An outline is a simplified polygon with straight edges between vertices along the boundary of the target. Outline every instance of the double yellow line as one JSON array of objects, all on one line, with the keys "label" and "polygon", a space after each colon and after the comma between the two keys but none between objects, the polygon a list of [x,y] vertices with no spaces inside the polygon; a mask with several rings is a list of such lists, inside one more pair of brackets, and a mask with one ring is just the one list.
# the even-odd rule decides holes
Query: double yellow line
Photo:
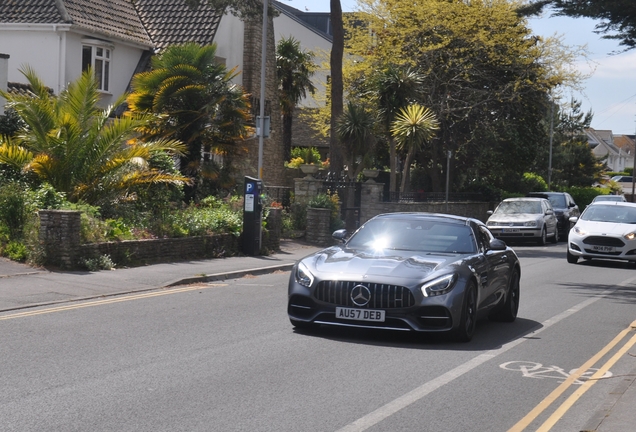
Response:
[{"label": "double yellow line", "polygon": [[33,316],[51,313],[104,305],[149,298],[180,293],[205,289],[213,287],[225,286],[228,284],[206,284],[204,285],[193,285],[181,288],[170,289],[158,291],[148,292],[141,294],[128,295],[119,297],[114,297],[101,300],[84,302],[49,308],[33,310],[1,316],[0,320],[6,320]]},{"label": "double yellow line", "polygon": [[[523,431],[542,413],[549,407],[579,378],[625,338],[636,330],[636,320],[631,325],[622,331],[608,344],[579,368],[576,373],[571,375],[531,411],[507,432],[518,432]],[[636,344],[636,333],[605,363],[598,370],[558,407],[555,411],[537,430],[537,432],[545,432],[549,431],[586,391],[590,389],[627,351]]]}]

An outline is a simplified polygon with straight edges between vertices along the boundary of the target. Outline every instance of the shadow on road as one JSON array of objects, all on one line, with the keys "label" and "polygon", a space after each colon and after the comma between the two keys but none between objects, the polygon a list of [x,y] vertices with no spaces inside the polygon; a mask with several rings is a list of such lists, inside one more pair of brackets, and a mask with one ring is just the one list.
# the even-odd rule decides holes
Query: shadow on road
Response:
[{"label": "shadow on road", "polygon": [[306,336],[322,338],[340,342],[399,348],[430,350],[484,351],[500,348],[504,344],[524,337],[529,333],[542,327],[538,322],[521,318],[517,318],[516,322],[510,323],[492,322],[488,320],[483,320],[478,323],[476,333],[472,341],[468,343],[459,343],[454,341],[451,334],[445,333],[429,333],[401,332],[383,330],[363,329],[340,327],[322,326],[310,329],[294,329],[295,332]]}]

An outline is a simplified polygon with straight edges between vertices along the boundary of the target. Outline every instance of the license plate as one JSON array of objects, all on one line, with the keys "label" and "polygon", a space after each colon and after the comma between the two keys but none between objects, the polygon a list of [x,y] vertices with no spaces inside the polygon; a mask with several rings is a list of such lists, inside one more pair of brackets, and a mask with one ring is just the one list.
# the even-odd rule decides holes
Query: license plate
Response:
[{"label": "license plate", "polygon": [[350,308],[336,307],[336,318],[344,319],[362,321],[385,322],[385,310],[376,310],[360,309]]},{"label": "license plate", "polygon": [[503,227],[502,232],[507,233],[516,233],[520,232],[520,229],[518,228],[504,228]]},{"label": "license plate", "polygon": [[603,252],[610,253],[615,252],[615,247],[609,246],[602,246],[594,245],[593,247],[592,245],[592,250],[598,252]]}]

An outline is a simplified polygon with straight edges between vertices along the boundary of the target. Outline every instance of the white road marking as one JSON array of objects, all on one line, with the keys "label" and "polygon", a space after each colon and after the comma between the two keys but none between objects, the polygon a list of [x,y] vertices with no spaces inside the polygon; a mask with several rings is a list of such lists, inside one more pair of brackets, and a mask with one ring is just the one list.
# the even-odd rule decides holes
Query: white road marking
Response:
[{"label": "white road marking", "polygon": [[[614,293],[616,289],[604,291],[594,297],[590,298],[543,322],[537,330],[532,331],[520,338],[505,344],[497,349],[486,352],[432,380],[396,399],[340,429],[336,432],[361,432],[375,425],[406,407],[420,400],[429,394],[488,361],[517,346],[536,335],[541,333],[562,320],[576,313],[606,296]],[[635,280],[636,276],[621,282],[618,286],[625,286]]]}]

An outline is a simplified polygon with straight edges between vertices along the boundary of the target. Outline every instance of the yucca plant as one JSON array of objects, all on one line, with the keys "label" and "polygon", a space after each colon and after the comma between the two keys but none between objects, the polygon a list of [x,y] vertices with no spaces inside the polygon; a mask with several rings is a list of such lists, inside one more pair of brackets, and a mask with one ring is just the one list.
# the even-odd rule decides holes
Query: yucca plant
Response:
[{"label": "yucca plant", "polygon": [[414,103],[400,110],[392,124],[391,133],[396,141],[396,146],[398,150],[407,152],[405,159],[400,192],[405,192],[411,162],[416,152],[420,150],[422,145],[432,137],[439,126],[435,114],[427,108],[421,105]]}]

